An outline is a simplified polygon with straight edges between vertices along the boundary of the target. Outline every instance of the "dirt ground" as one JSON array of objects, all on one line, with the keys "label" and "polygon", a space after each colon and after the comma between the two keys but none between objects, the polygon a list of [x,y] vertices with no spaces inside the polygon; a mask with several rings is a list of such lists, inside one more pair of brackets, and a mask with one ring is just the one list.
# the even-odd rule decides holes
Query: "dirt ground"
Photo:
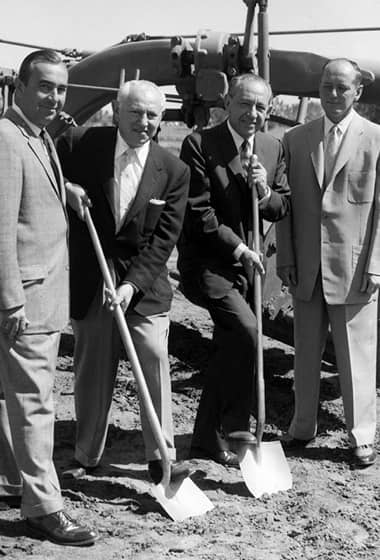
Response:
[{"label": "dirt ground", "polygon": [[[64,500],[68,512],[83,522],[98,527],[100,539],[95,546],[88,548],[59,547],[47,541],[36,540],[26,536],[26,529],[17,509],[8,508],[0,502],[0,557],[19,560],[28,557],[33,559],[140,560],[159,560],[163,559],[234,560],[368,560],[380,557],[380,463],[362,471],[353,470],[349,459],[337,375],[333,365],[323,364],[319,433],[314,443],[300,455],[288,454],[288,460],[293,477],[292,490],[256,499],[248,492],[238,469],[227,469],[220,465],[203,460],[187,461],[194,471],[192,479],[214,504],[214,509],[206,514],[177,523],[170,520],[152,496],[145,468],[135,383],[127,362],[123,358],[120,363],[107,446],[100,471],[77,481],[62,481]],[[207,313],[187,302],[176,288],[171,317],[170,349],[176,441],[179,459],[186,460],[204,370],[213,348],[212,329]],[[288,427],[292,409],[293,349],[279,342],[265,338],[265,368],[267,399],[267,422],[266,433],[272,440]],[[59,473],[73,456],[74,427],[72,354],[73,338],[69,327],[63,335],[56,379],[56,434],[55,461]],[[172,262],[173,286],[177,284],[175,266]],[[378,406],[380,419],[380,391],[378,391]]]}]

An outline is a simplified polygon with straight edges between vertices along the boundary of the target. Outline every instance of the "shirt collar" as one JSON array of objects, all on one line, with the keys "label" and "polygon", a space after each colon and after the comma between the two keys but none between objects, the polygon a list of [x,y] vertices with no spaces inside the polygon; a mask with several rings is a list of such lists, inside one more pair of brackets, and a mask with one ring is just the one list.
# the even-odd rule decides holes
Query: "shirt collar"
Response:
[{"label": "shirt collar", "polygon": [[[145,166],[146,160],[148,156],[150,145],[150,140],[141,146],[133,148],[136,154],[137,159],[139,163],[142,168]],[[125,142],[118,129],[117,133],[117,137],[115,151],[115,161],[119,157],[126,151],[130,150],[132,148]]]},{"label": "shirt collar", "polygon": [[337,125],[339,128],[343,136],[350,124],[354,115],[354,111],[351,109],[349,113],[338,123],[333,123],[325,114],[324,119],[324,136],[326,137],[330,131],[333,126]]},{"label": "shirt collar", "polygon": [[248,141],[250,147],[250,151],[253,152],[254,135],[247,139],[246,139],[241,136],[234,130],[229,121],[228,119],[227,121],[227,125],[236,146],[238,152],[240,152],[242,143],[246,140]]},{"label": "shirt collar", "polygon": [[12,107],[17,114],[23,119],[32,131],[34,135],[39,136],[41,132],[42,129],[33,123],[29,120],[18,106],[14,103],[13,103]]}]

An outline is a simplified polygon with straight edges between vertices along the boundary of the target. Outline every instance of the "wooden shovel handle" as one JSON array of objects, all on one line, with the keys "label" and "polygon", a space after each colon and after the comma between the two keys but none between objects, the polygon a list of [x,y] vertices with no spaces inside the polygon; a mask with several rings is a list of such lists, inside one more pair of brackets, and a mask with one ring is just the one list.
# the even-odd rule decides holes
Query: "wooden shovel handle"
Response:
[{"label": "wooden shovel handle", "polygon": [[[157,444],[160,451],[163,471],[163,478],[161,482],[165,488],[168,486],[170,481],[170,462],[167,445],[155,410],[151,398],[131,336],[126,321],[124,314],[119,304],[117,304],[113,312],[119,329],[120,336],[130,361],[131,367],[139,389],[141,399],[143,403],[147,417]],[[85,219],[103,277],[106,287],[115,294],[115,288],[92,218],[89,210],[86,206],[84,213]]]},{"label": "wooden shovel handle", "polygon": [[[256,433],[257,445],[260,445],[264,431],[265,421],[265,393],[264,374],[263,351],[262,307],[262,284],[261,275],[255,267],[254,274],[254,308],[257,321],[257,334],[256,363],[256,376],[257,398],[257,416]],[[259,211],[257,190],[255,185],[251,185],[252,212],[253,230],[253,249],[260,255]]]}]

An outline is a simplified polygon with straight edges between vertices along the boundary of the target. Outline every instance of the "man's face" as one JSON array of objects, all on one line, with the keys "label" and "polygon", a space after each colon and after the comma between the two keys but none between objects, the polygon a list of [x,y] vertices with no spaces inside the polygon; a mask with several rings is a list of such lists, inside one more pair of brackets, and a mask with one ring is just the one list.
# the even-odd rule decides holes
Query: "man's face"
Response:
[{"label": "man's face", "polygon": [[137,87],[131,89],[127,95],[117,103],[117,107],[116,118],[121,136],[132,149],[141,146],[154,137],[157,131],[161,121],[163,111],[160,97],[155,90],[144,87]]},{"label": "man's face", "polygon": [[270,95],[264,83],[252,81],[245,81],[236,86],[233,96],[228,94],[226,101],[226,108],[231,126],[241,136],[246,139],[250,138],[256,131],[262,128],[270,111]]},{"label": "man's face", "polygon": [[341,121],[349,112],[355,102],[359,99],[362,92],[362,86],[355,83],[355,71],[349,63],[344,61],[337,61],[330,64],[326,67],[322,77],[319,90],[321,103],[326,115],[332,122],[337,123]]},{"label": "man's face", "polygon": [[26,85],[18,79],[16,93],[16,102],[25,115],[32,123],[41,128],[47,126],[63,108],[65,102],[68,82],[68,73],[64,64],[56,64],[45,62],[38,62],[32,66],[30,76]]}]

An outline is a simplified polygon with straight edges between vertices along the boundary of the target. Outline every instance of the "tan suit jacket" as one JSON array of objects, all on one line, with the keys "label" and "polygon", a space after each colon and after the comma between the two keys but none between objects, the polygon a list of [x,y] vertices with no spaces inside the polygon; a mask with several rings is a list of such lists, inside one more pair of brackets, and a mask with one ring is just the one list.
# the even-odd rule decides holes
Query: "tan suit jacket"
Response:
[{"label": "tan suit jacket", "polygon": [[296,265],[298,285],[290,290],[296,298],[306,301],[310,300],[320,269],[324,295],[328,304],[358,304],[367,302],[372,298],[366,293],[359,292],[364,272],[380,274],[380,127],[354,113],[353,118],[342,140],[330,183],[324,184],[323,132],[323,117],[291,130],[283,137],[291,195],[291,214],[277,224],[277,267]]},{"label": "tan suit jacket", "polygon": [[[0,123],[0,269],[0,310],[24,305],[29,325],[26,333],[31,333],[58,331],[66,325],[68,320],[68,256],[67,219],[65,207],[65,196],[62,175],[58,185],[40,138],[35,136],[21,117],[10,108]],[[53,144],[50,139],[52,154],[56,160],[59,173],[60,168]]]}]

